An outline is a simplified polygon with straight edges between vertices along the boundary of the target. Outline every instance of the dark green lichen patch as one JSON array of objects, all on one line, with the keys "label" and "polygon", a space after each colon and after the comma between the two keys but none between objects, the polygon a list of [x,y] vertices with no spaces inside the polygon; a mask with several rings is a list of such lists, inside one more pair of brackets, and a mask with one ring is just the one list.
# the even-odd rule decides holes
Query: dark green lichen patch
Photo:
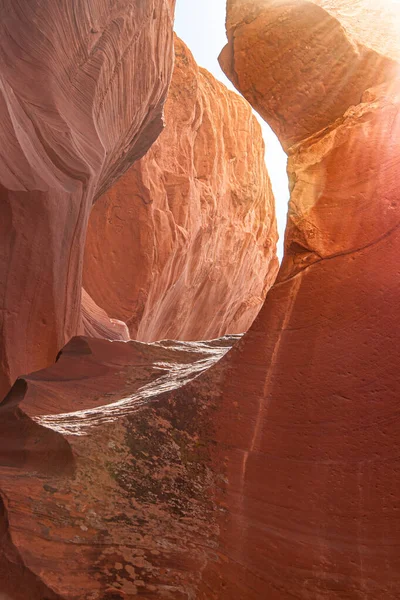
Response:
[{"label": "dark green lichen patch", "polygon": [[128,420],[126,428],[126,444],[129,449],[130,457],[121,464],[112,463],[109,467],[110,473],[120,486],[142,504],[155,504],[162,507],[178,517],[185,517],[194,512],[198,512],[199,504],[207,512],[212,509],[210,493],[213,486],[213,477],[210,465],[210,448],[213,443],[211,436],[212,429],[209,420],[209,411],[202,401],[194,402],[178,395],[156,408],[149,408]]}]

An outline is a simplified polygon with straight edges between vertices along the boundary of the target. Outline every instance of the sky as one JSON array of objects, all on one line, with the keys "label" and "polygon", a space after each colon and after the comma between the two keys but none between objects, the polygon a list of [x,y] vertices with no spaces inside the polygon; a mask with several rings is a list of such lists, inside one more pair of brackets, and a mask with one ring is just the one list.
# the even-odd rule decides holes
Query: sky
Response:
[{"label": "sky", "polygon": [[[218,61],[219,54],[226,43],[225,25],[226,5],[226,0],[177,0],[175,16],[175,30],[178,36],[187,44],[198,64],[208,70],[228,87],[234,89],[232,85],[221,70]],[[283,239],[286,222],[288,200],[289,196],[286,172],[286,157],[277,138],[267,124],[256,114],[261,124],[266,145],[266,162],[275,197],[279,235],[278,254],[281,259],[283,252]]]}]

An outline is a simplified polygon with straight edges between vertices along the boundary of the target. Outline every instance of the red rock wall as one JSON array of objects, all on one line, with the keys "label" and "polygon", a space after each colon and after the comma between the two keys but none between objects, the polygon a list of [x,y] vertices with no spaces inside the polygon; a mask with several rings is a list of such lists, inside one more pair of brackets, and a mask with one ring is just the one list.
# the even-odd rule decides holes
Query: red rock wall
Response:
[{"label": "red rock wall", "polygon": [[17,376],[51,363],[66,341],[81,330],[81,277],[86,226],[93,198],[102,194],[133,162],[144,154],[162,129],[162,109],[171,74],[173,3],[162,0],[130,2],[126,0],[78,1],[1,0],[0,45],[0,195],[1,201],[0,250],[0,397],[4,394]]},{"label": "red rock wall", "polygon": [[264,146],[260,128],[247,103],[237,95],[229,91],[206,71],[198,68],[190,52],[180,40],[176,39],[176,63],[165,114],[166,129],[144,158],[135,164],[117,184],[95,204],[90,218],[85,258],[84,285],[90,295],[110,316],[126,322],[133,338],[146,341],[161,339],[211,339],[224,334],[244,332],[254,319],[277,272],[275,248],[277,238],[273,196],[264,161]]},{"label": "red rock wall", "polygon": [[240,589],[240,598],[277,600],[326,598],[330,600],[364,600],[369,597],[393,600],[400,595],[398,545],[400,538],[397,515],[398,489],[400,484],[397,451],[400,428],[396,415],[400,385],[398,344],[400,275],[396,260],[400,251],[397,167],[399,157],[400,97],[384,93],[379,100],[353,108],[334,130],[322,135],[313,148],[307,140],[294,161],[303,161],[300,182],[304,192],[301,208],[317,196],[319,200],[303,218],[313,244],[322,243],[312,236],[312,225],[324,223],[323,256],[317,257],[304,250],[285,259],[279,282],[270,290],[264,307],[247,335],[227,358],[211,388],[221,390],[219,409],[212,416],[217,427],[216,464],[224,459],[227,466],[226,487],[219,500],[226,512],[220,519],[222,553],[227,559],[219,564],[210,563],[203,579],[225,588],[215,597],[228,600]]},{"label": "red rock wall", "polygon": [[[400,81],[394,74],[392,48],[356,46],[358,21],[351,22],[353,3],[347,3],[346,18],[340,18],[346,2],[272,2],[263,4],[231,2],[228,17],[230,43],[220,59],[227,72],[280,135],[288,150],[291,191],[284,259],[278,278],[257,320],[238,347],[226,359],[216,386],[221,390],[221,406],[214,422],[219,423],[218,445],[226,446],[227,484],[221,502],[226,509],[221,544],[228,559],[221,566],[212,564],[204,576],[206,581],[224,581],[224,591],[215,597],[229,599],[239,592],[239,598],[277,600],[325,598],[331,600],[396,599],[400,594],[398,545],[400,537],[397,514],[400,483],[397,450],[400,428],[396,414],[400,387],[398,339],[400,273],[398,268],[400,211],[398,178],[400,122]],[[379,24],[369,12],[366,19],[372,33]],[[385,79],[389,82],[367,91],[368,87]],[[344,50],[358,50],[353,60]]]}]

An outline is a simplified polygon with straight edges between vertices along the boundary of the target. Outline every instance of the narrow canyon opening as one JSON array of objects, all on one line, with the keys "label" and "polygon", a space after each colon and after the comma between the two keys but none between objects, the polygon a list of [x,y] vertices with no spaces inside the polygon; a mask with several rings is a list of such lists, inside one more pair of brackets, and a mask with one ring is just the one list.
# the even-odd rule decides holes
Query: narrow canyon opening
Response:
[{"label": "narrow canyon opening", "polygon": [[[226,76],[219,65],[218,57],[227,41],[225,26],[226,16],[225,0],[207,0],[203,2],[187,2],[187,0],[177,0],[175,16],[175,30],[177,34],[187,45],[199,65],[210,71],[215,77],[235,93],[239,93]],[[275,199],[275,207],[279,238],[277,246],[277,253],[280,263],[283,257],[284,239],[287,220],[287,213],[289,197],[289,189],[287,173],[287,157],[278,138],[266,121],[254,111],[261,127],[266,148],[265,159]]]},{"label": "narrow canyon opening", "polygon": [[164,111],[165,128],[143,158],[135,163],[121,179],[95,202],[90,216],[84,262],[82,303],[85,334],[97,337],[148,342],[169,339],[190,341],[216,339],[224,335],[241,334],[248,330],[262,306],[268,291],[274,282],[282,256],[289,194],[286,170],[287,157],[272,130],[228,80],[219,64],[219,55],[226,44],[224,4],[209,1],[199,4],[191,4],[178,0],[175,15],[175,57],[173,74]]}]

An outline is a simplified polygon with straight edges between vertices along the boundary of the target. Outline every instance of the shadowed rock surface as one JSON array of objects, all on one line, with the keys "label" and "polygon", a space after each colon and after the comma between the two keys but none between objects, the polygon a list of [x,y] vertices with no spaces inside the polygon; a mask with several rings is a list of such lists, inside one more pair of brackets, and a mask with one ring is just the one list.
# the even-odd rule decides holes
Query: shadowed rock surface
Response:
[{"label": "shadowed rock surface", "polygon": [[[195,597],[203,569],[216,552],[218,532],[213,489],[222,482],[211,467],[212,427],[210,421],[210,406],[203,401],[192,403],[183,395],[170,400],[170,392],[183,386],[219,360],[239,337],[232,336],[209,342],[165,342],[153,344],[74,338],[65,348],[54,366],[17,381],[0,410],[0,481],[4,506],[2,550],[0,557],[0,574],[7,573],[10,562],[19,565],[2,578],[2,584],[12,600],[105,599],[142,597],[180,599]],[[15,583],[15,572],[18,567],[19,579]]]},{"label": "shadowed rock surface", "polygon": [[174,2],[163,0],[129,2],[125,0],[54,1],[46,0],[1,0],[0,45],[0,197],[1,201],[0,248],[0,397],[4,395],[17,376],[50,364],[69,338],[81,331],[81,285],[84,244],[87,222],[93,199],[101,194],[137,159],[142,157],[162,129],[162,110],[172,70],[172,31]]},{"label": "shadowed rock surface", "polygon": [[264,160],[264,145],[259,125],[246,102],[219,82],[208,72],[198,67],[186,46],[176,37],[175,44],[175,67],[165,111],[166,128],[144,158],[136,163],[126,174],[94,207],[90,218],[85,256],[84,285],[90,295],[109,315],[127,323],[132,337],[144,341],[168,338],[189,340],[210,339],[228,333],[240,333],[247,330],[261,307],[267,291],[275,279],[278,263],[275,252],[277,236],[273,196]]}]

